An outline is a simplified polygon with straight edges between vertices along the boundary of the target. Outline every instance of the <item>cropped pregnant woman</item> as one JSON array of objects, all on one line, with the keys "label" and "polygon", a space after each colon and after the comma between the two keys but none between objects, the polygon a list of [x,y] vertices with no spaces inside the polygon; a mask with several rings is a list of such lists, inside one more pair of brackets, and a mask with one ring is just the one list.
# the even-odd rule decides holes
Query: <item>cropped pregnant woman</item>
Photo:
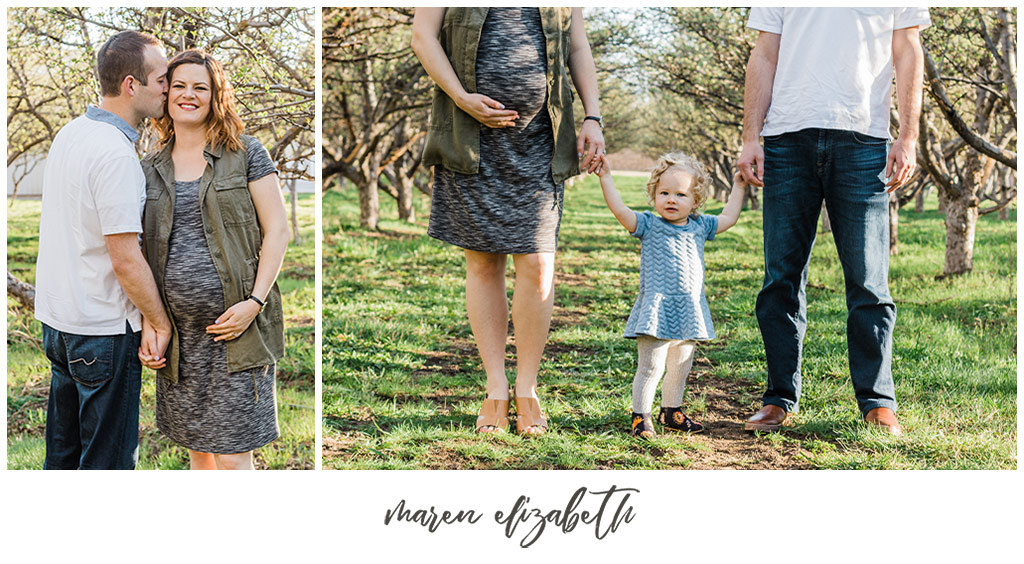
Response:
[{"label": "cropped pregnant woman", "polygon": [[[581,8],[417,8],[414,19],[412,47],[436,85],[423,161],[435,167],[429,235],[464,249],[466,260],[466,304],[470,324],[487,377],[486,394],[475,428],[484,433],[507,430],[510,394],[504,366],[509,310],[504,284],[508,254],[514,259],[515,283],[511,311],[515,336],[517,362],[514,395],[517,431],[524,435],[541,435],[548,429],[537,395],[537,376],[552,317],[554,260],[563,201],[563,181],[580,173],[580,157],[587,172],[597,171],[604,150],[595,67],[586,37]],[[578,139],[575,135],[569,72],[581,98],[586,115]]]},{"label": "cropped pregnant woman", "polygon": [[174,57],[168,64],[167,113],[155,124],[163,149],[142,161],[147,183],[147,200],[144,215],[146,254],[174,329],[165,364],[142,357],[145,364],[158,369],[156,414],[159,431],[189,450],[191,469],[253,469],[252,451],[279,437],[275,393],[275,364],[284,354],[282,298],[275,282],[289,241],[287,219],[273,163],[257,139],[242,135],[243,123],[235,111],[233,90],[221,65],[206,53],[190,49]]}]

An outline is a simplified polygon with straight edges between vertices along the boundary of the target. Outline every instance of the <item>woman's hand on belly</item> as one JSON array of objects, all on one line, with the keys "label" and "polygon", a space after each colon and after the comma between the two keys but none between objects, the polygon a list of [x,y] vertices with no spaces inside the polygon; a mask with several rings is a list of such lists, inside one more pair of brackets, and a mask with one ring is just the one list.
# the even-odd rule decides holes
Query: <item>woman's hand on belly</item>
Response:
[{"label": "woman's hand on belly", "polygon": [[497,101],[485,95],[476,93],[471,94],[467,93],[457,104],[460,108],[483,125],[492,128],[515,127],[515,120],[519,118],[517,111],[504,109],[504,105]]},{"label": "woman's hand on belly", "polygon": [[260,305],[250,299],[246,299],[233,305],[218,317],[215,323],[206,327],[206,332],[214,336],[214,341],[226,341],[235,339],[247,329],[260,311]]}]

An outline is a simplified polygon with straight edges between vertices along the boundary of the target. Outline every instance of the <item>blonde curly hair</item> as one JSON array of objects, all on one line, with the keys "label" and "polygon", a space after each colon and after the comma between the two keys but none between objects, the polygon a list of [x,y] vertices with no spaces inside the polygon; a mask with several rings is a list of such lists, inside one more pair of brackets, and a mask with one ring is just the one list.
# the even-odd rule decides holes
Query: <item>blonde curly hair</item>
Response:
[{"label": "blonde curly hair", "polygon": [[710,176],[704,165],[695,158],[682,152],[677,151],[662,155],[652,171],[651,176],[646,186],[649,204],[653,204],[661,177],[668,169],[677,168],[692,175],[693,179],[694,205],[690,213],[697,214],[699,209],[709,196]]}]

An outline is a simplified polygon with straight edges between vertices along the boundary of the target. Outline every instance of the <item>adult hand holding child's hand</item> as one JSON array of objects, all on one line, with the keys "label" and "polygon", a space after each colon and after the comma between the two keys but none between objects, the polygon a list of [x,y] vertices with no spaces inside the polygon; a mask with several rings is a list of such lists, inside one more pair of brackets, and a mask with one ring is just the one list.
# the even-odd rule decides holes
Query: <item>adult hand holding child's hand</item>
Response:
[{"label": "adult hand holding child's hand", "polygon": [[741,171],[737,170],[734,174],[733,179],[733,188],[737,188],[746,189],[747,183]]}]

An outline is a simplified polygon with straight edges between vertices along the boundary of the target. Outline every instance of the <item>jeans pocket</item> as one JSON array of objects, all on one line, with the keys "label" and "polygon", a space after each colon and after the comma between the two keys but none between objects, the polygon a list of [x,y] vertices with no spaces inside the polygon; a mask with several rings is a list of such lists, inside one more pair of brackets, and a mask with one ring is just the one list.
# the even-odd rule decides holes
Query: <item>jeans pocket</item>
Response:
[{"label": "jeans pocket", "polygon": [[66,348],[68,367],[72,378],[78,383],[92,387],[98,386],[112,379],[114,372],[114,342],[117,337],[109,336],[86,336],[63,333],[62,337]]},{"label": "jeans pocket", "polygon": [[855,142],[862,145],[875,146],[879,146],[884,145],[887,141],[887,139],[866,135],[855,131],[851,131],[851,135]]}]

